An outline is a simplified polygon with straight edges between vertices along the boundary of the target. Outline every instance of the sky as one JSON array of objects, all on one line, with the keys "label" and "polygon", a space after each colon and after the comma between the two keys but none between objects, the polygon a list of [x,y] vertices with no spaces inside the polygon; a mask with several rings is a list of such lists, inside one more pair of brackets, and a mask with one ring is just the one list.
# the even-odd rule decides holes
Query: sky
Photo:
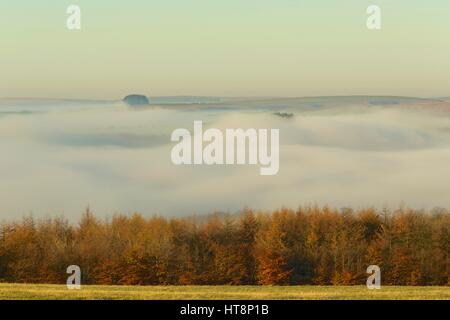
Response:
[{"label": "sky", "polygon": [[[333,95],[390,95],[432,97],[450,96],[450,2],[446,0],[396,0],[316,0],[312,1],[294,0],[195,0],[133,1],[87,0],[16,0],[0,2],[0,97],[38,97],[63,98],[118,99],[130,93],[142,93],[150,96],[173,95],[236,96],[310,96]],[[66,9],[72,3],[81,7],[82,30],[70,31],[66,28]],[[381,7],[382,29],[377,31],[366,29],[367,7],[373,3]]]}]

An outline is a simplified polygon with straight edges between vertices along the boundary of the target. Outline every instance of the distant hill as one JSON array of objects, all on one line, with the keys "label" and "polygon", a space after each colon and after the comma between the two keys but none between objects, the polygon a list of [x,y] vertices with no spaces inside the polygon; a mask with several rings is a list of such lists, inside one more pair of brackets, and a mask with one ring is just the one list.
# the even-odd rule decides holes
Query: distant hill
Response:
[{"label": "distant hill", "polygon": [[0,113],[7,112],[21,112],[25,113],[30,112],[42,112],[52,110],[84,109],[97,108],[108,108],[118,103],[118,100],[104,100],[70,99],[60,99],[38,98],[0,98]]},{"label": "distant hill", "polygon": [[151,104],[150,103],[149,99],[145,96],[143,95],[133,94],[125,97],[123,100],[125,103],[131,106],[147,105]]},{"label": "distant hill", "polygon": [[120,100],[103,100],[69,99],[23,98],[0,98],[0,111],[4,111],[9,108],[12,111],[22,110],[29,111],[49,109],[70,108],[110,107],[122,102],[129,106],[140,106],[157,105],[164,108],[172,109],[215,110],[231,111],[232,110],[266,110],[273,113],[278,112],[285,112],[292,113],[301,110],[315,110],[321,108],[329,108],[345,106],[349,106],[353,107],[364,106],[368,107],[375,106],[415,105],[419,106],[446,103],[443,101],[450,101],[450,98],[429,99],[425,98],[388,96],[330,96],[308,97],[220,97],[198,96],[165,96],[148,98],[147,96],[138,94],[131,94]]},{"label": "distant hill", "polygon": [[162,96],[160,97],[152,97],[151,102],[151,104],[210,104],[219,103],[223,102],[227,100],[226,98],[218,97],[191,96]]}]

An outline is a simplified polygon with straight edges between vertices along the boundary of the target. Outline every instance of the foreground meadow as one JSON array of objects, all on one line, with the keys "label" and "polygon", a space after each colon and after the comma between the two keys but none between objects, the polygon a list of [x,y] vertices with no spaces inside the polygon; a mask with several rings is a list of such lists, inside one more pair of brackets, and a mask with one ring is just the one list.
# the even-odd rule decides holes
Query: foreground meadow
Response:
[{"label": "foreground meadow", "polygon": [[115,299],[124,300],[130,299],[149,300],[185,300],[206,299],[217,300],[238,299],[261,300],[267,299],[284,300],[288,299],[335,300],[356,299],[360,300],[371,299],[393,300],[400,299],[441,299],[450,300],[450,287],[426,287],[386,286],[378,290],[370,290],[363,286],[82,286],[81,290],[68,290],[66,285],[0,284],[0,299],[34,299],[38,300],[53,299],[102,299],[111,300]]}]

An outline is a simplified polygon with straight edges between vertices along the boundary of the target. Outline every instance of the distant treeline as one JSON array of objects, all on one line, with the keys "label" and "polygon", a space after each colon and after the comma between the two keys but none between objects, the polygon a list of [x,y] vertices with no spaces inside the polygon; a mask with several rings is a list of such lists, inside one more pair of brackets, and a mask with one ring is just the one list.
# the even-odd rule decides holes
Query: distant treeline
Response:
[{"label": "distant treeline", "polygon": [[65,283],[68,276],[65,271],[69,265],[80,265],[83,284],[164,285],[219,285],[223,284],[244,285],[300,285],[305,284],[328,285],[364,285],[367,278],[366,270],[369,265],[378,265],[381,269],[382,285],[450,285],[450,212],[443,209],[437,209],[427,212],[402,208],[394,211],[369,209],[354,210],[348,209],[335,210],[325,207],[308,207],[295,210],[284,209],[269,213],[254,212],[248,209],[237,215],[212,215],[207,217],[168,219],[160,217],[145,218],[138,213],[131,216],[116,215],[109,219],[99,220],[87,209],[77,226],[72,225],[64,218],[35,219],[28,217],[19,222],[0,224],[0,282]]}]

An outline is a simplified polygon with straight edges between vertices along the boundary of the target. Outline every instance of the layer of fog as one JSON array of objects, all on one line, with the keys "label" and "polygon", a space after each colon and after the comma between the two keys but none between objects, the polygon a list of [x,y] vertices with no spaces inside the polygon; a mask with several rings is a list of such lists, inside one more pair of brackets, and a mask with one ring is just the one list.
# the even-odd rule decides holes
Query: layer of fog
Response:
[{"label": "layer of fog", "polygon": [[[111,104],[107,107],[53,108],[36,109],[36,112],[18,113],[11,109],[0,109],[0,195],[0,218],[8,219],[32,213],[37,216],[63,214],[72,218],[77,218],[88,204],[99,215],[110,215],[118,212],[171,215],[205,214],[214,211],[236,211],[246,206],[258,209],[269,210],[285,206],[296,208],[303,204],[315,204],[339,207],[396,207],[403,202],[415,208],[450,207],[450,192],[448,186],[450,179],[450,119],[448,113],[437,113],[424,107],[418,108],[353,106],[298,111],[291,119],[280,118],[265,110],[200,111],[185,111],[156,108],[132,110],[123,106]],[[259,176],[259,166],[174,166],[170,158],[171,147],[170,134],[175,128],[187,128],[192,131],[193,120],[203,120],[206,127],[227,128],[280,128],[280,170],[277,176]]]}]

